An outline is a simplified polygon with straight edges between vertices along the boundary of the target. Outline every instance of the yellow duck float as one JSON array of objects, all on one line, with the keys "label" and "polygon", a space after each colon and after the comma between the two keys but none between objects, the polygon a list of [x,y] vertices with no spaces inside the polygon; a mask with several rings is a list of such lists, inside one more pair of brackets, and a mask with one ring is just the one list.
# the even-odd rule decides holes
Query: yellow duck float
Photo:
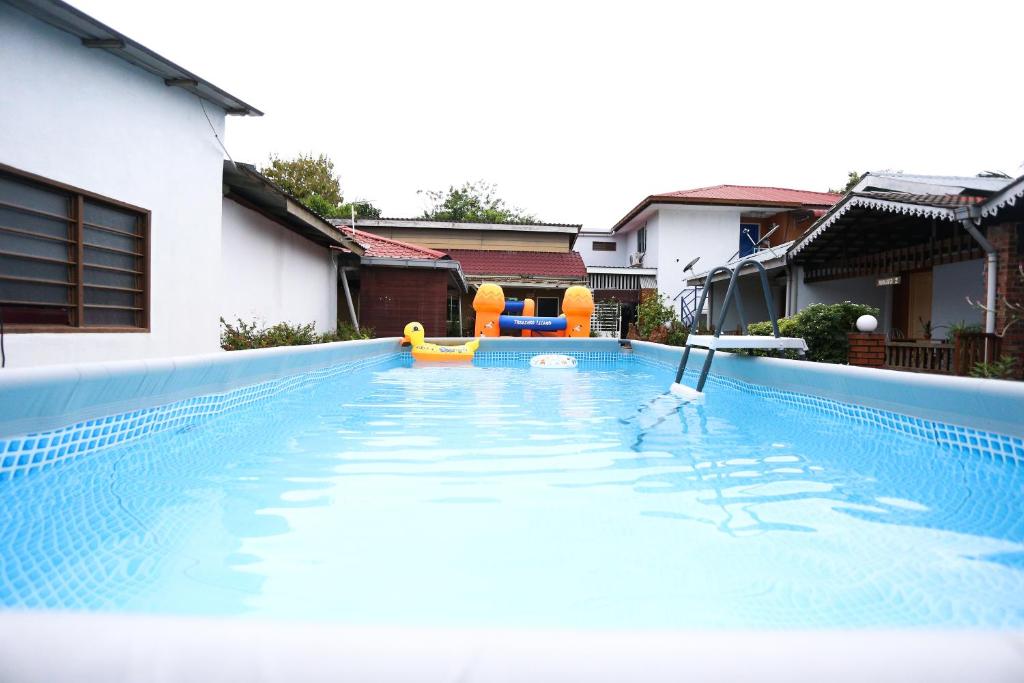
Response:
[{"label": "yellow duck float", "polygon": [[411,322],[405,326],[403,332],[404,336],[402,342],[412,344],[412,355],[416,360],[435,361],[471,361],[480,343],[477,339],[458,346],[443,346],[425,342],[425,332],[423,326],[417,322]]}]

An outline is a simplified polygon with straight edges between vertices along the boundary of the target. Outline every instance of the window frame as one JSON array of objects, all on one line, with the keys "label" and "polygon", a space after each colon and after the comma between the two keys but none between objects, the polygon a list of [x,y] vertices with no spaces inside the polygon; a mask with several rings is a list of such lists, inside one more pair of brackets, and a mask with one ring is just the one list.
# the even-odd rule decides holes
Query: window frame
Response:
[{"label": "window frame", "polygon": [[646,254],[647,242],[647,226],[645,225],[638,229],[637,234],[637,252],[639,253]]},{"label": "window frame", "polygon": [[[597,252],[613,252],[617,251],[617,241],[595,240],[591,244],[591,250]],[[602,245],[599,249],[598,245]]]},{"label": "window frame", "polygon": [[[15,180],[39,186],[43,189],[71,195],[72,211],[69,217],[53,217],[68,222],[70,228],[68,241],[69,247],[75,250],[75,261],[67,264],[74,269],[74,279],[66,285],[74,294],[67,306],[74,309],[75,326],[46,323],[4,323],[5,333],[11,334],[28,333],[151,333],[151,273],[152,269],[151,248],[151,211],[147,209],[41,176],[1,163],[0,174],[11,177]],[[85,226],[93,226],[84,220],[84,210],[86,199],[93,203],[137,214],[140,222],[138,237],[132,237],[141,241],[141,248],[137,254],[142,261],[140,274],[141,286],[138,293],[141,298],[140,326],[101,326],[84,324],[84,311],[90,307],[84,300],[86,285],[84,281],[84,253],[86,245],[83,238]],[[44,211],[24,207],[18,210],[33,215],[45,215]],[[132,310],[127,307],[114,307],[120,310]],[[98,228],[112,230],[102,225]],[[5,306],[0,300],[0,309]],[[91,307],[103,306],[98,304]]]}]

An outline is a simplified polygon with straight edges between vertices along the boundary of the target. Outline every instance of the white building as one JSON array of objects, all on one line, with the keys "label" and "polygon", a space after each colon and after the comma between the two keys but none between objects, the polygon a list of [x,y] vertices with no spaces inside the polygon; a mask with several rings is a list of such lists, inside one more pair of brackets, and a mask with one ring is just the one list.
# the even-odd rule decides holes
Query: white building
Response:
[{"label": "white building", "polygon": [[61,1],[0,0],[0,303],[7,367],[90,361],[133,359],[212,352],[219,348],[219,317],[316,324],[323,331],[336,325],[336,271],[330,247],[345,244],[335,229],[272,186],[249,166],[225,164],[223,142],[226,115],[261,115],[260,111]]},{"label": "white building", "polygon": [[313,213],[270,181],[250,165],[225,161],[221,236],[220,313],[229,323],[238,319],[266,324],[285,322],[296,324],[313,323],[319,332],[334,331],[338,318],[338,250],[333,248],[344,248],[359,255],[363,249],[328,221]]},{"label": "white building", "polygon": [[628,321],[631,315],[629,310],[639,299],[636,283],[643,289],[653,286],[668,299],[685,320],[691,315],[697,292],[686,280],[693,275],[769,247],[774,248],[793,240],[840,198],[837,194],[766,187],[720,185],[711,187],[648,196],[606,232],[587,231],[581,233],[576,245],[588,267],[589,280],[598,302],[618,301],[627,308],[624,318]]}]

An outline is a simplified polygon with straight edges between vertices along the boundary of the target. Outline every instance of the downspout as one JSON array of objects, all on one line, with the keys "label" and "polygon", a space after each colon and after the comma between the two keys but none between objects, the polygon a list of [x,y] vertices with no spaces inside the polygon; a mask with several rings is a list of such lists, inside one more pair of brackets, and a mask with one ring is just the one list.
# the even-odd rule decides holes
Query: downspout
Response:
[{"label": "downspout", "polygon": [[956,210],[955,216],[961,223],[964,228],[978,243],[986,253],[987,269],[987,283],[985,327],[986,334],[995,334],[997,299],[996,295],[997,285],[997,252],[995,248],[980,232],[975,224],[978,214],[977,207],[961,207]]},{"label": "downspout", "polygon": [[347,268],[341,265],[340,256],[337,260],[339,273],[343,288],[350,317],[351,322],[357,333],[361,332],[360,331],[358,320],[355,311],[347,277]]}]

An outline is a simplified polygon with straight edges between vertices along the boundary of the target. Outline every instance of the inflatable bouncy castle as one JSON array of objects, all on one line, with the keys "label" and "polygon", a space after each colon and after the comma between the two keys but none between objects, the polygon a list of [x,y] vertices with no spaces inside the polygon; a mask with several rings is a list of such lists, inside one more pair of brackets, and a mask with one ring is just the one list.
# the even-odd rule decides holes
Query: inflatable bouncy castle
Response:
[{"label": "inflatable bouncy castle", "polygon": [[590,318],[595,308],[591,290],[582,286],[572,286],[567,289],[562,304],[562,315],[557,317],[535,317],[535,303],[531,298],[520,301],[506,301],[502,288],[496,284],[488,283],[480,286],[473,301],[473,307],[476,313],[475,336],[497,337],[503,332],[520,330],[522,336],[590,337]]}]

